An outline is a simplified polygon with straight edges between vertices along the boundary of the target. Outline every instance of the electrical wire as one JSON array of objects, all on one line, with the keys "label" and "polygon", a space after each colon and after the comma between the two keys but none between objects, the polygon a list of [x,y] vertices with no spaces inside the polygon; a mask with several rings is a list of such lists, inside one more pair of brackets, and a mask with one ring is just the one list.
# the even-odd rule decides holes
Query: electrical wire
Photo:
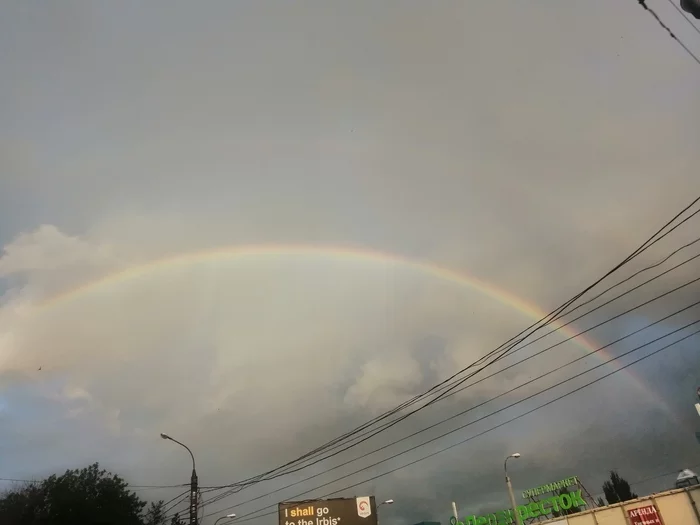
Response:
[{"label": "electrical wire", "polygon": [[[477,438],[546,407],[558,401],[581,391],[588,387],[601,381],[629,367],[672,347],[677,344],[700,333],[700,329],[689,334],[666,345],[621,367],[540,405],[490,428],[478,433],[458,442],[382,473],[325,494],[313,499],[322,499],[356,487],[375,480],[425,460]],[[252,515],[278,505],[275,503],[236,518],[236,523],[249,521],[277,513],[275,511],[254,516]],[[292,497],[296,498],[357,473],[373,466],[365,468],[304,492]],[[622,355],[626,355],[642,347],[638,347]],[[691,324],[696,324],[699,320]]]},{"label": "electrical wire", "polygon": [[[681,469],[675,469],[675,470],[660,474],[630,483],[632,486],[648,482],[657,479],[671,475],[677,475]],[[687,468],[692,469],[700,467],[700,462],[699,464],[690,465],[690,466],[686,465],[682,468]]]},{"label": "electrical wire", "polygon": [[[677,315],[700,305],[700,300],[668,315],[594,350],[527,381],[519,385],[480,403],[410,434],[357,457],[295,482],[262,495],[239,503],[238,506],[249,503],[318,477],[336,469],[341,468],[413,437],[483,406],[544,378],[582,360],[586,359],[595,354],[643,331],[667,320]],[[439,439],[455,431],[451,431],[434,439]],[[527,359],[511,365],[516,366]],[[682,330],[691,325],[687,325],[677,330]],[[662,337],[666,337],[677,332],[672,332]],[[455,430],[461,430],[464,426]],[[650,344],[660,339],[648,343]],[[595,369],[595,367],[585,372]]]},{"label": "electrical wire", "polygon": [[[166,519],[172,516],[167,514],[170,512],[176,507],[182,504],[188,498],[189,494],[189,490],[188,490],[176,496],[167,502],[163,504],[164,510],[163,509],[164,518]],[[174,500],[179,500],[166,509],[164,508],[170,505]],[[176,512],[172,515],[177,514]]]},{"label": "electrical wire", "polygon": [[[571,299],[537,322],[527,328],[475,362],[425,392],[414,397],[385,413],[309,452],[281,466],[258,475],[229,485],[221,486],[216,488],[232,487],[249,485],[261,480],[272,473],[285,469],[323,451],[336,444],[345,440],[377,422],[387,418],[408,406],[417,402],[441,386],[449,382],[459,375],[510,344],[512,345],[488,365],[504,357],[505,353],[544,326],[552,323],[560,313],[575,301],[620,268],[647,249],[664,238],[681,225],[697,214],[700,210],[696,211],[666,232],[662,233],[687,211],[693,207],[700,200],[699,196],[666,223],[636,250],[602,277]],[[420,410],[434,403],[446,394],[444,391],[442,395],[393,422],[391,426]],[[516,341],[522,334],[527,335]],[[537,326],[544,321],[543,326]],[[453,385],[457,386],[462,383]]]},{"label": "electrical wire", "polygon": [[35,483],[38,481],[34,480],[19,479],[11,478],[0,478],[0,481],[9,482],[28,483]]},{"label": "electrical wire", "polygon": [[[553,321],[571,304],[610,275],[649,248],[660,241],[697,214],[700,210],[696,211],[676,225],[672,226],[674,222],[681,217],[699,201],[700,197],[698,197],[668,221],[626,258],[599,279],[576,296],[543,318],[545,322],[538,321],[493,351],[427,391],[400,405],[396,408],[374,419],[352,431],[280,467],[246,480],[228,486],[234,489],[213,499],[212,502],[217,501],[263,479],[267,475],[295,464],[333,444],[340,441],[379,420],[388,417],[408,404],[422,397],[453,379],[466,370],[497,352],[505,345],[512,343],[511,347],[506,349],[498,356],[485,366],[487,366],[504,357],[507,352],[530,335]],[[437,397],[408,414],[401,417],[394,421],[389,423],[386,427],[393,425],[445,396],[447,390]],[[453,388],[467,380],[470,376],[449,388]],[[523,334],[527,334],[518,341],[515,340]]]},{"label": "electrical wire", "polygon": [[[561,310],[588,291],[612,273],[647,249],[661,240],[684,223],[697,214],[700,210],[696,211],[671,228],[669,231],[664,232],[667,228],[700,200],[700,197],[698,197],[662,227],[644,243],[624,260],[601,278],[582,292],[553,312],[559,311],[561,315]],[[313,451],[287,464],[257,476],[228,486],[229,487],[235,487],[234,489],[212,499],[211,502],[213,503],[222,499],[234,493],[239,491],[246,486],[256,483],[264,478],[266,474],[269,475],[269,473],[281,470],[295,463],[298,463],[306,457],[313,455],[315,451]],[[364,426],[361,426],[356,429],[330,442],[324,446],[314,449],[317,451],[321,451],[325,448],[329,448],[329,445],[339,441],[356,432]],[[413,401],[412,399],[393,410],[388,412],[384,415],[374,419],[364,425],[365,426],[369,425],[383,417],[390,415]],[[438,400],[440,397],[444,397],[449,392],[443,392],[443,394],[438,398],[424,405],[418,409],[422,409]],[[654,266],[657,266],[685,247],[681,247]],[[387,427],[394,424],[408,416],[403,416],[388,424]],[[526,337],[541,327],[537,327],[535,326],[539,323],[535,323],[529,328],[536,327],[530,334],[526,335]],[[487,365],[488,366],[504,356],[505,352]],[[436,386],[438,386],[455,377],[460,374],[458,373],[449,378]],[[222,486],[210,489],[211,490],[221,489],[227,486]],[[425,393],[415,397],[414,400],[422,397]],[[549,319],[545,325],[551,323],[553,319]],[[428,393],[436,388],[435,386],[427,391]],[[647,269],[639,270],[636,275]],[[520,335],[524,333],[529,329],[526,329],[519,334]],[[508,341],[512,341],[519,336],[516,336]],[[545,319],[548,317],[556,317],[551,315],[545,317]],[[694,243],[695,242],[687,244],[686,247]],[[515,343],[516,344],[526,338],[524,338]],[[477,363],[484,360],[481,358]],[[602,294],[598,294],[597,298]],[[464,371],[470,367],[466,367]],[[469,378],[465,378],[462,382]],[[511,349],[506,349],[507,351]],[[414,413],[418,410],[412,412]]]},{"label": "electrical wire", "polygon": [[[696,278],[682,285],[635,306],[617,315],[607,319],[591,327],[579,332],[524,359],[488,375],[465,387],[453,390],[441,399],[446,399],[471,386],[479,383],[521,363],[572,340],[573,339],[600,327],[629,313],[664,297],[700,280],[700,278]],[[513,351],[510,356],[560,329],[594,312],[616,300],[667,274],[685,264],[700,257],[700,253],[683,262],[600,305],[553,330]],[[374,432],[376,432],[366,439],[353,443],[338,451],[306,464],[302,467],[291,469],[286,469],[272,476],[265,478],[265,481],[295,472],[318,463],[343,452],[363,442],[372,437],[390,425],[386,424],[384,426],[357,436],[353,440]],[[332,450],[338,446],[328,449]]]},{"label": "electrical wire", "polygon": [[[687,282],[673,289],[641,303],[617,315],[541,350],[508,366],[450,393],[446,398],[493,377],[498,374],[508,370],[563,344],[577,337],[623,316],[699,281],[700,276]],[[700,304],[698,301],[641,328],[621,338],[582,356],[554,370],[540,376],[527,383],[540,379],[564,367],[586,358],[595,353],[611,346],[650,327],[660,323],[678,314],[688,310]],[[329,471],[346,465],[399,442],[452,419],[506,394],[504,393],[481,404],[439,422],[427,428],[400,439],[355,459],[350,460],[305,479],[287,486],[286,488],[319,476]],[[266,479],[266,481],[279,477],[284,474],[293,473],[328,459],[345,451],[352,447],[349,446],[341,450],[316,460],[306,465]],[[238,491],[236,491],[222,494],[213,499],[212,502],[216,502]],[[511,393],[513,389],[505,393]],[[353,446],[361,442],[351,445]]]},{"label": "electrical wire", "polygon": [[673,0],[665,0],[670,4],[671,4],[676,11],[681,15],[694,30],[700,35],[700,30],[690,19],[682,9],[673,2]]},{"label": "electrical wire", "polygon": [[646,0],[637,0],[640,5],[648,12],[654,17],[661,27],[665,29],[671,38],[676,41],[695,62],[700,66],[700,58],[696,55],[687,47],[685,43],[678,38],[669,27],[665,24],[654,10],[650,8],[646,5]]},{"label": "electrical wire", "polygon": [[[513,392],[525,386],[533,383],[566,367],[589,357],[594,354],[612,346],[647,329],[699,305],[700,301],[696,302],[630,333],[622,337],[551,370],[520,385],[487,400],[404,437],[357,457],[313,475],[287,485],[257,497],[249,499],[238,504],[238,506],[254,501],[315,478],[364,458],[438,426],[446,422],[456,418]],[[440,439],[453,431],[433,439]],[[214,498],[211,503],[218,501],[223,498]],[[666,337],[676,332],[672,332],[662,337]],[[512,364],[515,366],[526,360]],[[454,431],[465,427],[463,426]]]},{"label": "electrical wire", "polygon": [[[394,459],[399,456],[440,439],[460,430],[519,404],[545,392],[549,391],[589,372],[597,369],[610,363],[615,360],[630,354],[648,346],[665,338],[700,322],[700,319],[684,326],[637,347],[616,357],[592,367],[571,377],[524,398],[519,400],[504,407],[438,436],[425,441],[366,467],[362,468],[344,476],[337,478],[314,489],[323,487],[346,478],[390,460]],[[269,493],[254,499],[267,496],[289,487],[313,478],[318,476],[312,476],[298,482]],[[540,378],[535,378],[514,389],[520,388]],[[635,334],[633,333],[621,338],[623,339]],[[298,497],[305,494],[307,492],[292,497]],[[222,510],[227,510],[234,507],[228,507]],[[602,347],[600,350],[606,347]]]},{"label": "electrical wire", "polygon": [[[189,486],[189,484],[167,485],[132,485],[128,484],[128,489],[160,489],[179,488]],[[29,483],[35,483],[40,480],[14,479],[16,478],[0,478],[0,481],[14,482]]]},{"label": "electrical wire", "polygon": [[202,494],[201,490],[198,490],[197,496],[199,507],[197,512],[201,511],[201,515],[197,518],[199,522],[203,521],[204,517],[204,508],[206,505],[205,501]]},{"label": "electrical wire", "polygon": [[[445,396],[444,398],[450,397],[461,391],[496,375],[506,370],[518,365],[564,343],[614,320],[620,317],[649,304],[654,301],[666,296],[700,280],[699,277],[671,290],[633,307],[611,318],[605,320],[589,328],[571,336],[530,356],[461,388],[453,391]],[[562,326],[562,327],[567,325],[634,291],[638,289],[642,286],[678,268],[699,257],[699,254],[689,258],[684,261],[606,302],[578,317]],[[305,465],[291,470],[287,470],[265,479],[265,481],[279,477],[282,475],[298,471],[327,459],[340,453],[360,443],[361,442],[357,442],[333,454],[330,454]],[[644,271],[658,266],[669,259],[673,255],[686,248],[700,241],[700,237],[669,254],[670,255],[653,265],[638,271],[633,276],[638,275]],[[528,343],[515,351],[518,351],[552,333],[557,329],[555,329],[540,337]],[[213,499],[213,502],[218,501],[240,490],[235,490],[223,494]],[[630,279],[628,278],[608,288],[607,291]],[[211,487],[210,490],[219,489],[223,487]],[[362,433],[359,437],[363,437]]]}]

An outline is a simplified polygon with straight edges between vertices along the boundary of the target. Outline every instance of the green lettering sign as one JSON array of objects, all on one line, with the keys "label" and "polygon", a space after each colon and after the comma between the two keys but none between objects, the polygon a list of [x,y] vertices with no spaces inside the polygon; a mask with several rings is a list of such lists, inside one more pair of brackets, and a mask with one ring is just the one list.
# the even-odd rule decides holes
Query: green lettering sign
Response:
[{"label": "green lettering sign", "polygon": [[527,499],[530,497],[549,493],[578,484],[578,479],[575,475],[574,477],[566,478],[562,480],[526,490],[522,494],[523,499]]},{"label": "green lettering sign", "polygon": [[[554,512],[576,508],[585,507],[586,503],[581,494],[581,489],[577,491],[556,495],[538,502],[531,502],[526,505],[517,505],[517,511],[523,521],[541,516],[545,517],[550,515]],[[450,525],[511,525],[515,522],[512,509],[508,509],[480,516],[472,515],[465,517],[463,521],[457,520],[454,516],[450,518]],[[545,491],[556,484],[551,484],[526,491],[522,494],[535,495],[537,490]],[[578,479],[574,477],[557,483],[568,482],[563,487],[578,484]]]},{"label": "green lettering sign", "polygon": [[559,496],[560,505],[564,510],[568,510],[571,508],[572,504],[571,497],[567,494],[563,494]]}]

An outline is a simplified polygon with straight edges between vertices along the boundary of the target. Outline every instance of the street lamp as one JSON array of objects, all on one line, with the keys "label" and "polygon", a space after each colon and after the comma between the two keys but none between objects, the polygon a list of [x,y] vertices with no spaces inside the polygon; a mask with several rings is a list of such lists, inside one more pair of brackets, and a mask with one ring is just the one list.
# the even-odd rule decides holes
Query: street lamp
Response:
[{"label": "street lamp", "polygon": [[197,525],[197,490],[198,480],[196,472],[195,458],[191,450],[186,445],[164,433],[160,433],[161,439],[173,441],[187,450],[191,456],[192,462],[191,487],[190,488],[190,525]]},{"label": "street lamp", "polygon": [[509,494],[510,501],[511,505],[516,521],[516,525],[522,525],[521,517],[519,515],[514,495],[510,478],[507,471],[507,463],[508,459],[513,458],[520,458],[520,453],[513,453],[506,458],[504,462],[504,466],[505,478]]},{"label": "street lamp", "polygon": [[390,505],[394,503],[394,500],[392,499],[388,499],[380,503],[377,507],[384,505]]},{"label": "street lamp", "polygon": [[225,519],[231,519],[236,517],[236,513],[232,513],[227,515],[219,517],[214,523],[214,525],[217,525],[220,520]]}]

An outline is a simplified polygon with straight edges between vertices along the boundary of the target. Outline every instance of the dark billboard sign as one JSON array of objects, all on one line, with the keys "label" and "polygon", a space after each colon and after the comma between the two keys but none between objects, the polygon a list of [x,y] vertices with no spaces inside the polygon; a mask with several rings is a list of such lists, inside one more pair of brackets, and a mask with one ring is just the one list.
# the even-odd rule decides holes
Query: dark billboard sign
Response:
[{"label": "dark billboard sign", "polygon": [[278,506],[278,515],[279,525],[377,525],[377,518],[376,505],[374,496],[352,498],[339,498],[320,500],[313,500],[289,502],[281,502]]}]

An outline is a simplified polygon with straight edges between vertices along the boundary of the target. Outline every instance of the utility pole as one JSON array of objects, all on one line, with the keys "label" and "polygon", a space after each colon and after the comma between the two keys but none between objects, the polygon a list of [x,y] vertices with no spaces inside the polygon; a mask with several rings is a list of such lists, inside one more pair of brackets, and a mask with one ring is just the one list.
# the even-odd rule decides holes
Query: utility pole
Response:
[{"label": "utility pole", "polygon": [[198,479],[196,471],[195,459],[193,453],[187,446],[164,433],[160,433],[161,437],[166,440],[170,440],[185,448],[190,454],[192,461],[192,468],[190,488],[190,504],[189,508],[190,520],[190,525],[197,525],[197,511],[198,489]]},{"label": "utility pole", "polygon": [[198,479],[194,465],[191,476],[190,493],[190,525],[197,525],[197,503]]}]

